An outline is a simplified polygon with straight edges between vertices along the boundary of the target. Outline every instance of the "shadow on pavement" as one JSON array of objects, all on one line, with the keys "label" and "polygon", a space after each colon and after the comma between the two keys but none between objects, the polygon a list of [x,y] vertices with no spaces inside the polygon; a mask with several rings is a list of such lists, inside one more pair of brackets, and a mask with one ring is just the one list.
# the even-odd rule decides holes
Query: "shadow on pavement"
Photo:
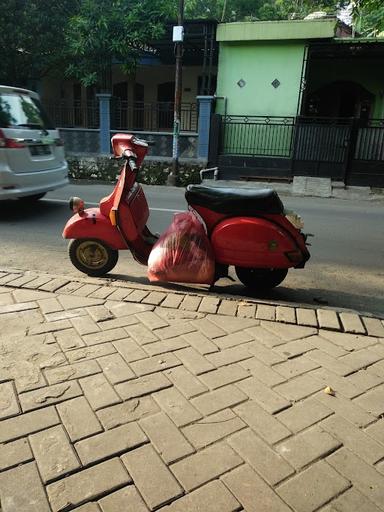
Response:
[{"label": "shadow on pavement", "polygon": [[37,218],[40,216],[45,216],[55,214],[59,211],[64,209],[70,213],[68,208],[65,205],[52,203],[41,201],[30,202],[19,200],[7,200],[5,201],[0,201],[0,222],[23,222],[27,220],[32,220]]},{"label": "shadow on pavement", "polygon": [[[251,298],[268,302],[277,302],[283,305],[288,305],[293,304],[297,307],[301,304],[319,308],[334,307],[344,309],[354,309],[361,312],[373,313],[384,318],[384,298],[379,300],[376,296],[363,295],[357,290],[352,290],[348,293],[339,291],[319,288],[311,288],[307,289],[295,287],[280,286],[270,291],[261,291],[257,292],[248,289],[239,283],[230,282],[226,279],[221,279],[214,287],[212,291],[217,294],[238,297]],[[145,275],[146,269],[147,268],[143,267],[143,276],[130,276],[123,274],[109,274],[110,278],[142,285],[151,285],[155,287],[160,291],[208,294],[209,291],[207,286],[192,285],[176,283],[150,283]]]}]

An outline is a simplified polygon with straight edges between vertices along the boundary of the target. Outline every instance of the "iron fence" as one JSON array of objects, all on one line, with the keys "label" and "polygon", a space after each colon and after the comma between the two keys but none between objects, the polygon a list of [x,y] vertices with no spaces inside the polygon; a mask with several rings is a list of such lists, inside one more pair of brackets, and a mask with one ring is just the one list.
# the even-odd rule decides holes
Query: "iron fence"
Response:
[{"label": "iron fence", "polygon": [[[130,102],[121,100],[117,98],[113,98],[111,102],[111,125],[113,130],[122,130],[131,129],[137,131],[144,131],[165,132],[173,130],[174,114],[174,104],[171,102]],[[187,103],[183,102],[181,105],[181,126],[180,128],[182,132],[197,132],[198,126],[198,109],[196,103]]]},{"label": "iron fence", "polygon": [[[142,102],[128,102],[116,98],[112,98],[110,106],[111,130],[120,130],[148,131],[159,132],[173,132],[174,107],[172,102],[154,102],[150,103]],[[92,129],[99,128],[99,102],[95,100],[85,102],[60,100],[56,102],[45,102],[44,107],[55,126],[62,128],[77,128]],[[181,103],[181,131],[196,133],[198,128],[198,108],[196,103]]]},{"label": "iron fence", "polygon": [[69,102],[64,100],[60,100],[55,102],[45,102],[44,107],[47,112],[49,117],[53,122],[55,126],[62,128],[83,128],[94,129],[99,128],[99,102],[96,100],[92,100],[85,102],[77,101]]},{"label": "iron fence", "polygon": [[358,127],[358,132],[356,146],[354,156],[355,160],[378,161],[384,161],[384,119],[370,119],[364,124],[366,125]]},{"label": "iron fence", "polygon": [[351,141],[354,145],[353,158],[357,160],[384,161],[384,119],[361,120],[350,118],[305,117],[252,116],[228,115],[221,118],[220,147],[219,152],[223,155],[234,155],[256,157],[275,157],[292,158],[305,161],[317,161],[341,163],[346,159]]},{"label": "iron fence", "polygon": [[220,146],[222,154],[248,156],[283,157],[289,158],[292,153],[293,140],[295,123],[295,117],[262,116],[227,115],[222,117],[222,124]]},{"label": "iron fence", "polygon": [[218,163],[226,168],[228,175],[253,176],[289,176],[293,175],[327,177],[350,184],[383,186],[384,180],[384,119],[373,119],[314,117],[301,116],[295,117],[272,117],[260,116],[214,115],[211,125],[210,163]]}]

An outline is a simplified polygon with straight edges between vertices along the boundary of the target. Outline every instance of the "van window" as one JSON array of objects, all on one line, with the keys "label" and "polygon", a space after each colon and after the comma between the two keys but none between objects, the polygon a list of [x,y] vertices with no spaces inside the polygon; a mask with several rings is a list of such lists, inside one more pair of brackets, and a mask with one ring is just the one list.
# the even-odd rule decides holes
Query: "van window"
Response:
[{"label": "van window", "polygon": [[43,109],[42,106],[38,100],[26,94],[22,93],[2,92],[0,95],[0,128],[22,128],[41,129],[45,130],[54,128]]}]

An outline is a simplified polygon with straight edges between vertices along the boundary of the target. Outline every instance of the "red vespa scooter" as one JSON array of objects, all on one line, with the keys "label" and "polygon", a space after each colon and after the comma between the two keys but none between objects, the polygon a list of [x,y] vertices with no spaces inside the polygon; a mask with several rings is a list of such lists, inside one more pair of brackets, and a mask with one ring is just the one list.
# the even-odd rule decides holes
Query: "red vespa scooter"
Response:
[{"label": "red vespa scooter", "polygon": [[[300,217],[293,213],[286,213],[278,194],[271,189],[237,189],[222,187],[210,187],[202,185],[189,185],[185,195],[189,208],[198,213],[205,224],[215,258],[216,271],[214,280],[227,276],[229,266],[234,266],[239,280],[248,287],[265,289],[274,287],[281,283],[286,276],[289,268],[303,268],[310,256],[306,246],[306,235],[301,232],[303,226]],[[64,228],[63,237],[69,239],[69,255],[74,267],[91,276],[101,276],[113,269],[117,262],[119,250],[129,249],[139,263],[147,265],[149,255],[157,237],[150,232],[146,225],[149,215],[149,209],[142,187],[136,180],[137,173],[148,151],[148,143],[130,134],[117,134],[112,137],[113,158],[125,160],[120,176],[112,193],[100,201],[98,208],[84,209],[84,202],[79,198],[71,198],[70,207],[75,213]]]}]

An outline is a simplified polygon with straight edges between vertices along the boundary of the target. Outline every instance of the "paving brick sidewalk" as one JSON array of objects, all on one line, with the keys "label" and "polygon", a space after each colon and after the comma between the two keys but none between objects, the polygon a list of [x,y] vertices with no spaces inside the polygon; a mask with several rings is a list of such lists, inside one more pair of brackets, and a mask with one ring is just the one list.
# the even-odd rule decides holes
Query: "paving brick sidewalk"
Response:
[{"label": "paving brick sidewalk", "polygon": [[42,512],[51,511],[114,512],[160,510],[167,512],[227,512],[245,510],[249,512],[310,512],[314,511],[367,512],[384,511],[384,325],[382,320],[328,310],[314,310],[226,300],[213,296],[188,295],[72,281],[41,275],[0,273],[0,512]]}]

